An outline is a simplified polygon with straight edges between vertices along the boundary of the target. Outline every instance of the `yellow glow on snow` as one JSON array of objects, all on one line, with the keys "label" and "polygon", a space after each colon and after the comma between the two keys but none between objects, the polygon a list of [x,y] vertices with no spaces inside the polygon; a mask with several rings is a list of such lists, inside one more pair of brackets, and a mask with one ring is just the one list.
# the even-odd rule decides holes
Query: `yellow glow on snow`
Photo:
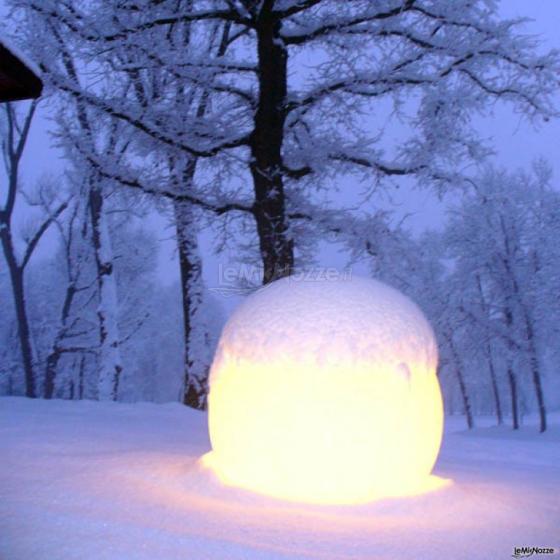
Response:
[{"label": "yellow glow on snow", "polygon": [[[209,400],[209,429],[213,451],[203,458],[203,463],[211,468],[223,483],[282,499],[312,503],[353,504],[366,502],[383,497],[416,495],[445,485],[447,481],[430,475],[439,451],[443,426],[443,411],[441,394],[435,371],[436,359],[415,363],[396,360],[402,341],[394,348],[386,348],[386,362],[382,357],[376,361],[355,359],[349,363],[339,360],[319,364],[314,356],[284,354],[269,360],[247,359],[228,344],[226,336],[213,367]],[[333,340],[329,345],[330,356],[347,352],[347,340]]]}]

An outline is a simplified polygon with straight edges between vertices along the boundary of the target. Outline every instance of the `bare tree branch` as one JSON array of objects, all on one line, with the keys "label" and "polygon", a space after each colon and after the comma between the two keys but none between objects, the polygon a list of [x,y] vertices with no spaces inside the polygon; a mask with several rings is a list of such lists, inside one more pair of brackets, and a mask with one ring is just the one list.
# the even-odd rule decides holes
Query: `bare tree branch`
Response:
[{"label": "bare tree branch", "polygon": [[67,200],[58,206],[56,210],[43,222],[29,242],[26,247],[20,267],[24,270],[35,249],[41,238],[51,225],[64,211],[68,207],[69,201]]}]

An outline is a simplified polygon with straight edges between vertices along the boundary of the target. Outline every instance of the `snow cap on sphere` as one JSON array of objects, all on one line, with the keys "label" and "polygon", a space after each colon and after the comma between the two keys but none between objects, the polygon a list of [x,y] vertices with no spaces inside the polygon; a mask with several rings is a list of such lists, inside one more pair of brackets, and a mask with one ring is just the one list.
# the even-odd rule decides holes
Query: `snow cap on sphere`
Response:
[{"label": "snow cap on sphere", "polygon": [[[426,365],[427,369],[435,368],[437,361],[437,350],[432,329],[417,305],[398,291],[380,281],[359,277],[340,277],[335,280],[312,280],[297,276],[282,279],[267,285],[252,294],[234,313],[223,330],[217,354],[217,360],[224,352],[234,359],[265,363],[287,360],[320,366],[328,364],[346,366],[362,362],[370,364],[411,362]],[[213,366],[212,376],[220,375],[221,369]]]}]

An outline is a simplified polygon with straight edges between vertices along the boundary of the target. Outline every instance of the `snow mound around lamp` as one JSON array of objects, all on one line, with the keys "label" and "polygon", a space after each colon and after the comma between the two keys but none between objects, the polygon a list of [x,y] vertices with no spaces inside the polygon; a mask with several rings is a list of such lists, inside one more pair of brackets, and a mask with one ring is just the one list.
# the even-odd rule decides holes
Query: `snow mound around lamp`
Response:
[{"label": "snow mound around lamp", "polygon": [[311,280],[298,277],[278,280],[254,292],[235,311],[224,328],[210,373],[209,428],[212,450],[202,460],[224,483],[281,499],[311,503],[350,504],[367,502],[381,497],[415,495],[443,485],[445,481],[430,475],[440,448],[443,424],[442,398],[436,374],[437,349],[432,329],[419,308],[400,292],[380,282],[356,276],[334,280]]}]

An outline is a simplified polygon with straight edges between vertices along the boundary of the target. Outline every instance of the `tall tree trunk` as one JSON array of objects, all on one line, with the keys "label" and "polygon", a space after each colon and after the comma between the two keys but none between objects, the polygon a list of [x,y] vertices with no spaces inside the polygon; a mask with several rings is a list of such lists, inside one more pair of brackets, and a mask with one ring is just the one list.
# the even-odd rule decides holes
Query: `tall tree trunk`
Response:
[{"label": "tall tree trunk", "polygon": [[497,418],[498,425],[503,425],[503,416],[501,403],[494,362],[493,359],[492,350],[489,342],[487,339],[486,346],[486,352],[488,363],[491,381],[493,395],[494,399],[495,411]]},{"label": "tall tree trunk", "polygon": [[280,37],[280,21],[272,10],[274,2],[270,0],[264,0],[257,23],[259,96],[251,142],[251,161],[250,168],[253,180],[255,198],[254,211],[263,265],[263,283],[291,274],[294,265],[293,242],[289,237],[286,213],[286,204],[283,177],[283,165],[282,148],[286,115],[287,85],[287,50]]},{"label": "tall tree trunk", "polygon": [[99,326],[100,352],[100,367],[98,387],[98,400],[117,400],[119,380],[123,370],[121,357],[119,329],[117,320],[118,306],[118,301],[116,281],[114,273],[112,249],[107,220],[103,210],[102,189],[94,183],[89,190],[89,204],[92,228],[92,236],[97,272],[99,295],[99,303],[97,311]]},{"label": "tall tree trunk", "polygon": [[[208,390],[208,364],[201,359],[201,353],[204,343],[203,321],[201,316],[203,296],[202,263],[198,248],[198,231],[193,218],[193,207],[190,202],[175,200],[173,204],[180,267],[184,341],[183,404],[198,409],[205,409]],[[169,161],[170,169],[176,171],[177,189],[186,192],[192,191],[198,159],[193,156],[184,161],[183,169],[172,157]],[[216,54],[218,58],[223,57],[228,47],[231,22],[226,22],[223,27]],[[204,88],[196,110],[197,118],[203,119],[210,101],[210,91]],[[184,47],[188,48],[191,37],[191,30],[188,26],[184,38]],[[191,8],[192,0],[187,2],[186,8]],[[180,87],[176,94],[178,98],[182,95]],[[142,90],[138,96],[143,97]]]},{"label": "tall tree trunk", "polygon": [[85,361],[86,359],[84,354],[82,354],[80,358],[79,377],[79,390],[78,395],[81,401],[84,397],[84,388],[85,366]]},{"label": "tall tree trunk", "polygon": [[45,380],[43,392],[45,399],[50,399],[54,396],[55,381],[58,363],[61,356],[60,352],[57,347],[56,342],[47,357],[45,372]]},{"label": "tall tree trunk", "polygon": [[514,345],[511,339],[513,335],[513,314],[510,308],[507,305],[504,310],[505,320],[509,332],[508,347],[508,351],[509,355],[507,359],[508,360],[507,371],[508,381],[510,389],[512,415],[513,427],[514,430],[519,429],[519,414],[518,399],[517,382],[512,361],[513,361]]},{"label": "tall tree trunk", "polygon": [[14,251],[13,243],[9,225],[5,223],[3,219],[0,219],[0,237],[10,276],[13,298],[17,321],[18,329],[18,336],[25,379],[25,393],[27,397],[34,398],[37,396],[36,391],[36,382],[33,361],[33,354],[29,322],[26,305],[23,268],[17,263],[17,259]]},{"label": "tall tree trunk", "polygon": [[[61,312],[60,323],[60,327],[56,335],[46,361],[44,389],[44,398],[50,399],[54,396],[55,380],[59,361],[62,355],[62,351],[61,344],[72,304],[76,291],[75,284],[70,280],[67,287]],[[71,263],[67,263],[69,267]]]},{"label": "tall tree trunk", "polygon": [[469,397],[464,379],[464,376],[461,363],[455,363],[455,371],[458,381],[463,402],[464,411],[468,427],[471,430],[474,426],[474,422]]},{"label": "tall tree trunk", "polygon": [[545,405],[540,372],[539,361],[534,332],[531,319],[524,308],[524,316],[526,325],[526,329],[529,354],[530,368],[539,411],[540,427],[540,433],[546,432],[547,426],[546,408]]},{"label": "tall tree trunk", "polygon": [[[495,411],[497,418],[498,425],[503,425],[503,417],[496,372],[493,357],[492,348],[490,342],[490,334],[488,329],[485,329],[485,352],[490,374]],[[480,275],[477,273],[476,278],[478,290],[483,312],[485,317],[489,318],[488,306],[487,306],[482,286]]]},{"label": "tall tree trunk", "polygon": [[[123,368],[121,359],[119,330],[117,321],[118,303],[116,282],[113,269],[113,257],[109,232],[103,208],[103,193],[99,180],[90,169],[91,173],[88,196],[88,204],[92,228],[92,239],[97,270],[97,276],[99,295],[99,303],[97,312],[99,327],[100,353],[100,366],[98,386],[98,399],[103,400],[116,400],[118,395],[118,387]],[[80,82],[74,61],[61,36],[56,28],[52,28],[53,35],[58,42],[62,56],[62,63],[70,79],[76,87],[80,87]],[[83,100],[76,98],[77,120],[81,128],[82,133],[91,143],[91,150],[97,154],[92,126]],[[108,149],[114,148],[114,138],[110,138]]]},{"label": "tall tree trunk", "polygon": [[511,363],[509,363],[507,367],[507,374],[510,391],[511,400],[512,418],[513,429],[515,430],[519,429],[519,414],[518,405],[517,384],[515,374]]},{"label": "tall tree trunk", "polygon": [[201,409],[205,407],[206,388],[208,372],[206,364],[200,362],[200,352],[202,321],[200,317],[203,293],[202,286],[202,262],[198,250],[197,229],[194,225],[192,219],[193,208],[190,202],[178,202],[174,202],[174,209],[180,268],[184,337],[184,380],[183,403],[194,408]]},{"label": "tall tree trunk", "polygon": [[[527,305],[525,304],[523,294],[514,272],[514,267],[510,265],[509,260],[505,260],[504,265],[511,279],[512,288],[522,313],[522,318],[524,322],[527,338],[531,373],[539,410],[540,424],[540,433],[546,431],[547,425],[546,412],[540,372],[538,356],[532,319]],[[509,307],[506,311],[506,323],[510,328],[513,323],[513,314]],[[508,249],[506,228],[504,224],[503,217],[500,217],[506,243]],[[511,254],[509,248],[507,254]]]},{"label": "tall tree trunk", "polygon": [[[32,398],[37,397],[32,343],[29,320],[26,305],[24,274],[25,267],[42,233],[34,239],[34,243],[29,245],[22,261],[18,262],[12,238],[12,218],[19,187],[19,167],[37,105],[35,100],[30,106],[23,123],[18,123],[17,115],[10,103],[4,106],[7,123],[7,133],[0,143],[8,177],[7,195],[4,207],[0,207],[0,239],[10,275],[13,298],[17,321],[18,335],[24,373],[26,396]],[[46,227],[42,227],[44,233],[48,225],[48,221]]]}]

